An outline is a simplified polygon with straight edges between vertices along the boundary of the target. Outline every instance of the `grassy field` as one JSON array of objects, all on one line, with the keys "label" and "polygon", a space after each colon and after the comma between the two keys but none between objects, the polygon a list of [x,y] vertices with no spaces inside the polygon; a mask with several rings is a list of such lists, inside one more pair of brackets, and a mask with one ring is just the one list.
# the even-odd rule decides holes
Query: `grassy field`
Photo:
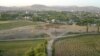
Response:
[{"label": "grassy field", "polygon": [[33,47],[37,47],[37,45],[38,45],[45,42],[45,40],[26,40],[28,41],[24,40],[22,41],[0,41],[0,50],[3,50],[4,51],[3,55],[4,53],[4,56],[25,56],[25,52],[27,52],[31,47],[35,48]]},{"label": "grassy field", "polygon": [[30,25],[33,25],[34,23],[30,21],[0,21],[0,30],[10,29],[14,28],[19,27]]},{"label": "grassy field", "polygon": [[88,35],[84,36],[72,37],[60,40],[57,41],[54,46],[55,50],[55,52],[54,56],[100,56],[100,35]]}]

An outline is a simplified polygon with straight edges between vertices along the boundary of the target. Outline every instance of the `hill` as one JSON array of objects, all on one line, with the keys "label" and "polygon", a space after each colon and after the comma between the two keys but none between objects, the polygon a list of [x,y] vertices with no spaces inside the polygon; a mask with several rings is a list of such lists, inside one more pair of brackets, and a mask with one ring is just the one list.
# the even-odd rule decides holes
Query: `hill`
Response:
[{"label": "hill", "polygon": [[31,6],[15,7],[8,7],[0,6],[0,12],[11,11],[71,11],[71,12],[75,11],[79,11],[92,12],[100,12],[100,8],[99,7],[89,6],[82,7],[74,6],[49,6],[36,4]]}]

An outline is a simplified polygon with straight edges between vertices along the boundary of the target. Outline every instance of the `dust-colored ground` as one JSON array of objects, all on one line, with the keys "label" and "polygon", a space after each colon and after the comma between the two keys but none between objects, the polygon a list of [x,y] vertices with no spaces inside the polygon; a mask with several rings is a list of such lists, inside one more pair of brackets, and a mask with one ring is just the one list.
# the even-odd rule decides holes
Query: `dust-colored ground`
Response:
[{"label": "dust-colored ground", "polygon": [[[51,25],[44,23],[42,23],[42,24],[34,26],[34,25],[25,26],[23,27],[19,27],[11,29],[4,30],[0,30],[0,40],[14,39],[23,39],[27,38],[25,39],[30,38],[38,38],[33,36],[44,33],[50,35],[47,37],[54,37],[63,33],[74,32],[86,32],[86,26],[82,26],[72,25]],[[96,31],[96,27],[89,27],[89,31]]]}]

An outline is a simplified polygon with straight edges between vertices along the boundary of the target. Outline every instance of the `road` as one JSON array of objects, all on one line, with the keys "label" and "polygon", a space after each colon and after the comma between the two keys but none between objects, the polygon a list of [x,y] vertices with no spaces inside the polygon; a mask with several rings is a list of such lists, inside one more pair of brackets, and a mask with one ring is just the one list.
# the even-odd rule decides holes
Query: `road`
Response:
[{"label": "road", "polygon": [[48,55],[46,56],[52,56],[53,55],[52,51],[53,53],[53,49],[52,46],[53,48],[54,39],[53,39],[49,41],[48,40],[47,51]]},{"label": "road", "polygon": [[53,47],[52,49],[54,41],[59,38],[63,38],[61,37],[67,33],[68,32],[63,32],[65,33],[60,34],[57,36],[58,35],[54,35],[50,38],[52,39],[48,41],[47,49],[47,53],[48,55],[46,56],[52,56],[53,54]]}]

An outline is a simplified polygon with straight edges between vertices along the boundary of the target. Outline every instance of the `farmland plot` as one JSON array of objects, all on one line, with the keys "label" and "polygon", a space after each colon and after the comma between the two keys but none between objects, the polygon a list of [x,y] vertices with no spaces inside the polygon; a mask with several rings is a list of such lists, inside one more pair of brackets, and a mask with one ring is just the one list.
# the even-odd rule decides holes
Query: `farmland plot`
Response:
[{"label": "farmland plot", "polygon": [[71,37],[65,39],[59,40],[55,43],[54,48],[55,49],[54,54],[55,52],[54,56],[100,56],[100,35],[86,35],[88,36],[83,36],[73,37],[69,38]]},{"label": "farmland plot", "polygon": [[2,55],[0,52],[0,55],[7,56],[25,56],[25,53],[31,48],[36,48],[39,44],[44,43],[45,43],[45,40],[20,40],[16,41],[0,41],[0,50],[2,50]]}]

